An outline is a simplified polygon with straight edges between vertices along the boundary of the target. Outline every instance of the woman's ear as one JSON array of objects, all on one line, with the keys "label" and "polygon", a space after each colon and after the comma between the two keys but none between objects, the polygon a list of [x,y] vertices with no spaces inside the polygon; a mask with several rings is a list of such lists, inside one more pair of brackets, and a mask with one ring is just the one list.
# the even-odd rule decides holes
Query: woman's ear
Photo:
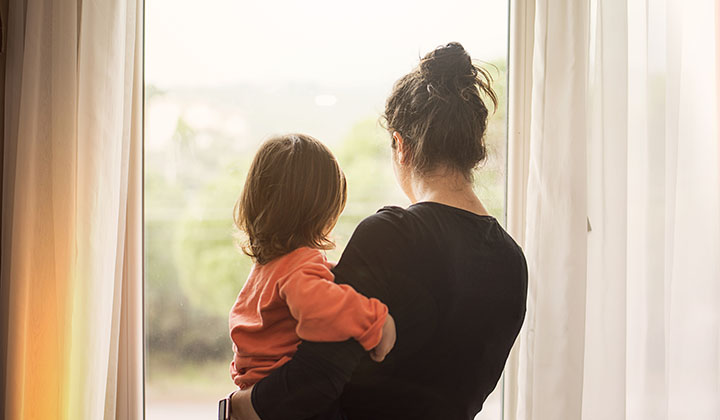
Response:
[{"label": "woman's ear", "polygon": [[395,145],[395,152],[397,155],[397,162],[404,165],[406,163],[405,160],[406,154],[404,148],[404,140],[399,132],[395,131],[392,134]]}]

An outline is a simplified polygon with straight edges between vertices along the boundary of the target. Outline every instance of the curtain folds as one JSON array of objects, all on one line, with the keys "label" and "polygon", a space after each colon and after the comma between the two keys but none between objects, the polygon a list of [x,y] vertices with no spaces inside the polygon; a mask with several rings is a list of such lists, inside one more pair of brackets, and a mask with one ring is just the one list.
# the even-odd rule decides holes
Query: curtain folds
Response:
[{"label": "curtain folds", "polygon": [[6,75],[2,234],[2,298],[10,303],[4,332],[8,339],[5,385],[5,418],[48,419],[142,418],[142,185],[142,1],[65,2],[12,0],[8,18],[8,66]]},{"label": "curtain folds", "polygon": [[[626,376],[626,353],[627,313],[626,309],[627,259],[631,258],[628,241],[628,89],[628,27],[627,4],[625,0],[591,2],[588,83],[588,104],[587,164],[588,216],[590,231],[587,236],[587,259],[584,368],[582,394],[582,419],[624,419],[626,389],[624,381],[616,381]],[[638,138],[632,136],[633,144]]]},{"label": "curtain folds", "polygon": [[[531,148],[529,160],[511,155],[510,173],[527,173],[526,218],[508,222],[526,250],[531,278],[528,317],[516,346],[518,375],[506,375],[506,395],[517,395],[516,404],[506,404],[506,419],[720,419],[720,178],[720,142],[718,122],[720,4],[712,0],[688,3],[677,0],[641,1],[613,0],[556,1],[536,0],[532,62],[530,134],[510,141]],[[510,101],[518,100],[520,86],[511,75]],[[510,66],[510,72],[527,71]],[[524,227],[524,237],[516,234]]]},{"label": "curtain folds", "polygon": [[[586,248],[578,245],[586,239],[586,164],[585,160],[586,144],[577,140],[584,137],[586,130],[586,115],[581,111],[586,104],[587,68],[585,57],[588,53],[587,3],[581,1],[545,2],[539,1],[535,3],[535,22],[532,70],[531,111],[524,247],[529,269],[528,313],[519,344],[520,355],[518,377],[523,386],[518,389],[517,417],[521,419],[570,419],[579,417],[581,408],[584,332]],[[566,316],[571,308],[576,316]]]}]

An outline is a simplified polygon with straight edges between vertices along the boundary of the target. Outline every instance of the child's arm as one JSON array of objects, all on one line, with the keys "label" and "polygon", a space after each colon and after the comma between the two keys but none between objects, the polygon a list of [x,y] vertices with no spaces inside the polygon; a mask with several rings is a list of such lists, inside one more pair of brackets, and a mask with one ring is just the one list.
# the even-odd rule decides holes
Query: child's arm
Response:
[{"label": "child's arm", "polygon": [[305,262],[282,282],[278,284],[280,296],[287,304],[293,317],[298,321],[296,332],[302,340],[326,342],[333,341],[344,341],[352,337],[368,351],[378,346],[383,336],[384,327],[389,316],[387,307],[377,299],[364,297],[349,286],[335,284],[333,275],[318,255],[318,258]]}]

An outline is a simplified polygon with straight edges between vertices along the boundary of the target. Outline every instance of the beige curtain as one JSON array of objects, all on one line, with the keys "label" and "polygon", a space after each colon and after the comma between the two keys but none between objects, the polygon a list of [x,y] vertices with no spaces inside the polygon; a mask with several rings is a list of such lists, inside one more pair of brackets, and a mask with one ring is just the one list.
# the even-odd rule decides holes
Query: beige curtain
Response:
[{"label": "beige curtain", "polygon": [[578,419],[581,407],[583,368],[583,346],[586,255],[586,248],[577,244],[585,242],[587,198],[585,177],[586,165],[585,159],[586,145],[583,141],[587,128],[587,118],[583,110],[587,100],[588,6],[587,1],[535,1],[534,34],[530,96],[530,111],[524,227],[524,245],[529,271],[528,310],[524,329],[518,344],[519,361],[517,375],[511,380],[518,380],[516,414],[518,419]]},{"label": "beige curtain", "polygon": [[6,76],[2,219],[2,279],[0,296],[8,305],[1,331],[7,343],[4,416],[9,419],[61,419],[142,418],[142,1],[94,1],[10,0],[8,13],[7,72]]},{"label": "beige curtain", "polygon": [[506,376],[506,419],[720,419],[720,141],[718,123],[720,5],[717,1],[535,0],[533,7],[522,7],[514,19],[530,21],[533,29],[533,51],[522,53],[527,37],[511,33],[511,51],[521,58],[510,64],[510,101],[530,102],[528,116],[511,118],[510,192],[509,229],[525,247],[531,273],[527,320],[511,358]]}]

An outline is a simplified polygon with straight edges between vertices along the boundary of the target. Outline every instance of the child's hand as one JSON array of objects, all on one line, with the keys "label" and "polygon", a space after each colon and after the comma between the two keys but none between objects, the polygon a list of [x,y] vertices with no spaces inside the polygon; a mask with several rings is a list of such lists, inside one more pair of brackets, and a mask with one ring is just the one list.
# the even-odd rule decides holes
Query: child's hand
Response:
[{"label": "child's hand", "polygon": [[396,341],[396,329],[394,320],[392,316],[388,314],[382,330],[382,337],[378,345],[369,352],[372,359],[377,362],[382,362],[394,346]]}]

